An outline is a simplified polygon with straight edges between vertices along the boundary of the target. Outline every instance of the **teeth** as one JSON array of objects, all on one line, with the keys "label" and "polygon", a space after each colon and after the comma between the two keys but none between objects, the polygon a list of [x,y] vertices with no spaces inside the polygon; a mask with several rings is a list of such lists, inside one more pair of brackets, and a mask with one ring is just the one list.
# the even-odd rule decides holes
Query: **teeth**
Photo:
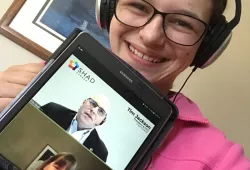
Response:
[{"label": "teeth", "polygon": [[140,52],[137,53],[137,54],[139,57],[143,58],[143,54]]},{"label": "teeth", "polygon": [[144,54],[143,59],[149,61],[149,58],[146,54],[145,56]]},{"label": "teeth", "polygon": [[150,57],[146,55],[145,55],[142,53],[138,51],[133,47],[130,45],[129,46],[130,51],[131,51],[136,55],[141,58],[147,61],[149,61],[155,63],[159,63],[163,61],[163,59],[161,59]]},{"label": "teeth", "polygon": [[159,59],[155,59],[154,62],[156,63],[161,61]]}]

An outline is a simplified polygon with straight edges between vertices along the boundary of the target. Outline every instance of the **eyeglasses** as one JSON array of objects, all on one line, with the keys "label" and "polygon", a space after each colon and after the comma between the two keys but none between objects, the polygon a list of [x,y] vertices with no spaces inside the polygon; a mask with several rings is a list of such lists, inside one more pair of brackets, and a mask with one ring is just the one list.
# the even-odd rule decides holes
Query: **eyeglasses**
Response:
[{"label": "eyeglasses", "polygon": [[98,115],[103,117],[107,115],[105,114],[107,114],[103,108],[98,105],[96,101],[91,98],[89,98],[86,100],[84,101],[88,101],[91,107],[94,108],[98,107],[97,114],[98,112]]},{"label": "eyeglasses", "polygon": [[143,27],[147,24],[153,19],[156,14],[160,14],[163,18],[163,29],[166,37],[170,40],[178,44],[186,46],[191,46],[196,44],[202,37],[207,31],[209,27],[205,22],[201,20],[191,16],[179,13],[164,13],[159,11],[153,6],[149,3],[143,0],[118,0],[115,10],[115,16],[117,20],[126,25],[137,28]]}]

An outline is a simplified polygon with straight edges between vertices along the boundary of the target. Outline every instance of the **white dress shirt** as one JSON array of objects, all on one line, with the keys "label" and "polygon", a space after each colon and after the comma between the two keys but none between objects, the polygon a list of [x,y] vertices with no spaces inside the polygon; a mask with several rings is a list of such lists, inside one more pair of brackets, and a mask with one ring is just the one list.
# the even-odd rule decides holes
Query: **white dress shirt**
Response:
[{"label": "white dress shirt", "polygon": [[93,129],[77,130],[77,126],[78,122],[77,123],[76,116],[71,122],[71,124],[67,131],[69,134],[79,142],[82,144],[83,144],[88,137],[91,132]]}]

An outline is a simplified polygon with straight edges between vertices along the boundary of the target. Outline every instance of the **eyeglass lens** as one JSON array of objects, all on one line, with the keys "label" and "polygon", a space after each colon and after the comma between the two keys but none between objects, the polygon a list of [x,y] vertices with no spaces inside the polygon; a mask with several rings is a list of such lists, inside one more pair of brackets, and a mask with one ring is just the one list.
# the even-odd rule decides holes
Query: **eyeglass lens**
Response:
[{"label": "eyeglass lens", "polygon": [[98,114],[101,116],[105,116],[106,114],[105,110],[96,103],[97,102],[92,99],[90,98],[89,97],[88,101],[93,108],[99,107],[98,108]]},{"label": "eyeglass lens", "polygon": [[[163,20],[163,29],[165,34],[170,40],[179,44],[188,45],[193,45],[201,38],[204,33],[206,29],[206,24],[200,20],[193,17],[182,14],[176,13],[165,13]],[[154,16],[156,9],[152,5],[147,2],[143,0],[118,0],[115,13],[117,19],[121,22],[127,25],[134,27],[141,27],[148,23]]]}]

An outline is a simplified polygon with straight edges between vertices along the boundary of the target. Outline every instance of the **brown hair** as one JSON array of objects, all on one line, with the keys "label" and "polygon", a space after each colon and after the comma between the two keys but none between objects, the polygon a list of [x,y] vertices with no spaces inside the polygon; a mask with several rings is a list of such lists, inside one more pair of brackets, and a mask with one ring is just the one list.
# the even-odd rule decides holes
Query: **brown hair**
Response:
[{"label": "brown hair", "polygon": [[212,26],[218,23],[227,6],[228,1],[226,0],[212,0],[213,6],[213,11],[212,16],[210,21],[210,25]]},{"label": "brown hair", "polygon": [[74,170],[76,168],[77,162],[74,156],[75,155],[73,155],[69,153],[60,153],[56,155],[51,157],[47,160],[43,162],[41,166],[40,166],[35,170],[42,170],[48,165],[53,162],[60,167],[65,167],[66,165],[66,170]]}]

